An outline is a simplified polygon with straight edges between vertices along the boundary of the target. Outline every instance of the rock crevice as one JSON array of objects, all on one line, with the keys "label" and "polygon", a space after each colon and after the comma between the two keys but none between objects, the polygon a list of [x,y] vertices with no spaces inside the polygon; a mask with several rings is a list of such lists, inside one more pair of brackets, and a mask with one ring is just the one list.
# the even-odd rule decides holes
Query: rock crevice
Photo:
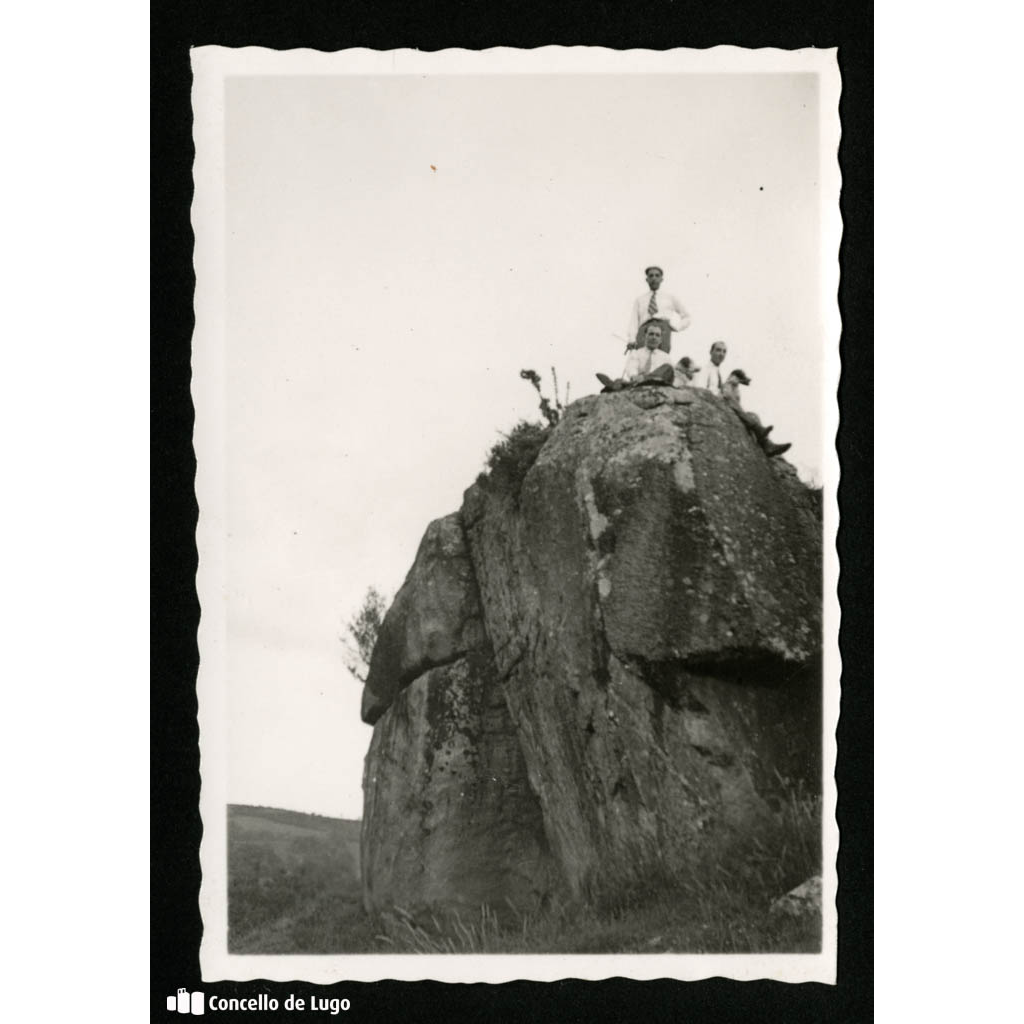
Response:
[{"label": "rock crevice", "polygon": [[429,669],[444,666],[481,647],[485,642],[478,589],[472,564],[469,558],[459,512],[430,523],[421,542],[413,566],[383,620],[372,655],[362,701],[362,718],[369,724],[375,723],[402,689]]}]

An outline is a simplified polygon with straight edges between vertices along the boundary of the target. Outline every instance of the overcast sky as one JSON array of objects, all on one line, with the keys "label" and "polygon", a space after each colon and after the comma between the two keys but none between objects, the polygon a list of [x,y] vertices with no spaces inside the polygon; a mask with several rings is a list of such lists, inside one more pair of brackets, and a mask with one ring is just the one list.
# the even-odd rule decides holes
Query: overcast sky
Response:
[{"label": "overcast sky", "polygon": [[774,440],[794,442],[788,457],[806,479],[821,479],[823,353],[838,340],[825,336],[820,289],[820,232],[822,154],[818,138],[818,80],[814,74],[556,75],[348,75],[229,77],[224,94],[225,263],[226,663],[228,691],[228,799],[360,818],[361,771],[371,731],[358,720],[360,688],[344,668],[339,635],[371,583],[392,596],[409,568],[428,521],[457,509],[493,443],[521,418],[539,419],[535,392],[518,375],[527,366],[543,373],[548,394],[552,364],[575,398],[596,392],[595,370],[618,374],[631,301],[645,290],[643,267],[656,262],[693,319],[688,331],[673,336],[673,358],[688,354],[703,364],[713,339],[728,341],[727,367],[743,367],[753,380],[744,402],[775,427]]}]

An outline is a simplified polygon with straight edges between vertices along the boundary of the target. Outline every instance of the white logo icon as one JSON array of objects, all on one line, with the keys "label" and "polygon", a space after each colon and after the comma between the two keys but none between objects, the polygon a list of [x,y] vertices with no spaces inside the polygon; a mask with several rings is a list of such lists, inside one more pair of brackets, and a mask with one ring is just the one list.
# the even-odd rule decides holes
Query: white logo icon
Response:
[{"label": "white logo icon", "polygon": [[168,996],[166,1001],[167,1011],[197,1015],[203,1015],[205,1011],[204,994],[200,992],[194,992],[190,995],[185,988],[178,988],[176,996]]}]

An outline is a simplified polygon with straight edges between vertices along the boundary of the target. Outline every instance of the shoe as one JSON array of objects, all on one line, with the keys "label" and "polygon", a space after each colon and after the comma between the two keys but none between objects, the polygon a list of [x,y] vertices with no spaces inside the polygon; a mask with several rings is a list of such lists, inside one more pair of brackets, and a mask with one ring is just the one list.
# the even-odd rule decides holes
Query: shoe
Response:
[{"label": "shoe", "polygon": [[767,442],[764,447],[764,450],[769,457],[773,457],[781,455],[791,448],[791,443],[777,444],[771,442]]},{"label": "shoe", "polygon": [[601,373],[595,374],[600,382],[604,385],[600,393],[613,393],[621,391],[627,384],[621,380],[614,380]]}]

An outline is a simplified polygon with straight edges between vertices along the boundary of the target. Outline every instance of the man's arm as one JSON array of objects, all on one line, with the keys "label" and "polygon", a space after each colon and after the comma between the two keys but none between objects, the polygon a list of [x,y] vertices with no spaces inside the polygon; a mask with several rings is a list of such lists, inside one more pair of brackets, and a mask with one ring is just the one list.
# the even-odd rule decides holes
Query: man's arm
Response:
[{"label": "man's arm", "polygon": [[691,318],[687,311],[680,302],[674,295],[669,295],[669,303],[671,307],[678,315],[681,321],[681,325],[678,329],[679,331],[687,329],[691,322]]},{"label": "man's arm", "polygon": [[623,380],[630,381],[639,375],[639,349],[633,349],[628,353],[621,376]]},{"label": "man's arm", "polygon": [[637,336],[641,322],[640,315],[640,304],[641,300],[638,297],[632,304],[629,323],[626,334],[627,345],[632,349],[637,346]]}]

